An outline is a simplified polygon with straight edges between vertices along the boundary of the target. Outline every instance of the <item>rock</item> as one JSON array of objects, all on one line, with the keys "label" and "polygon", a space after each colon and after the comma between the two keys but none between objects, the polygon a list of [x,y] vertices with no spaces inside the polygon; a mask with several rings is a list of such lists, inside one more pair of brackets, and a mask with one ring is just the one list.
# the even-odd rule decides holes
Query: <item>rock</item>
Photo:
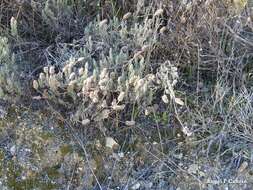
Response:
[{"label": "rock", "polygon": [[111,149],[112,149],[118,146],[118,143],[111,137],[106,137],[106,144],[105,142],[106,147],[110,148]]},{"label": "rock", "polygon": [[119,158],[123,158],[124,157],[124,153],[123,152],[119,152],[118,154]]},{"label": "rock", "polygon": [[10,153],[13,155],[15,155],[16,151],[16,146],[14,144],[10,149]]},{"label": "rock", "polygon": [[139,182],[135,183],[131,188],[131,190],[138,190],[140,187],[141,186]]},{"label": "rock", "polygon": [[124,123],[128,126],[134,126],[135,125],[135,121],[131,120],[132,121],[127,121]]}]

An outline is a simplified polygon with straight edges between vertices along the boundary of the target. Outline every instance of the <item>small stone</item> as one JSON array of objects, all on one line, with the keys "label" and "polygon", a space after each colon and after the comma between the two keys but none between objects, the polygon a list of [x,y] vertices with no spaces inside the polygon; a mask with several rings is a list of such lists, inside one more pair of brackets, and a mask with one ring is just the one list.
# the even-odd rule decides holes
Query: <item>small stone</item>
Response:
[{"label": "small stone", "polygon": [[125,153],[122,152],[118,153],[118,156],[121,158],[125,157],[124,156],[124,154]]},{"label": "small stone", "polygon": [[16,146],[14,144],[10,149],[10,153],[13,155],[15,155],[16,151]]},{"label": "small stone", "polygon": [[89,119],[86,119],[82,120],[82,125],[86,126],[86,125],[90,124],[90,120]]},{"label": "small stone", "polygon": [[138,190],[140,187],[141,186],[139,182],[138,182],[132,186],[131,189],[132,190]]},{"label": "small stone", "polygon": [[105,141],[106,147],[107,147],[111,149],[113,149],[113,148],[118,146],[118,143],[111,137],[106,137],[106,143]]},{"label": "small stone", "polygon": [[135,125],[135,121],[131,120],[132,121],[127,121],[125,122],[127,126],[134,126]]}]

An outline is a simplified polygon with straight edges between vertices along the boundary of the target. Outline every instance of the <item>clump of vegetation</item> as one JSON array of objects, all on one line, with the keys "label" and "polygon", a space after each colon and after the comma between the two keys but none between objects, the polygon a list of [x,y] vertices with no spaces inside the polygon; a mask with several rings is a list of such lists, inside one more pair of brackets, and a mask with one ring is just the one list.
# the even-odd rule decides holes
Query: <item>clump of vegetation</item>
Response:
[{"label": "clump of vegetation", "polygon": [[[0,102],[0,113],[9,112],[2,116],[3,123],[13,127],[16,120],[24,120],[24,126],[35,122],[31,115],[37,114],[37,125],[28,129],[44,126],[42,130],[55,132],[54,145],[61,134],[69,140],[50,149],[41,145],[45,139],[38,135],[39,142],[36,146],[43,147],[43,154],[38,156],[48,164],[47,155],[57,155],[57,161],[53,162],[52,168],[48,166],[46,174],[37,173],[30,187],[34,188],[42,186],[47,178],[53,178],[49,184],[56,188],[64,181],[63,189],[80,188],[117,189],[163,189],[174,188],[189,189],[218,188],[220,184],[211,184],[212,179],[242,179],[247,181],[245,187],[251,187],[247,180],[252,177],[252,138],[253,110],[252,106],[253,58],[252,52],[253,46],[253,9],[250,1],[242,0],[231,1],[221,0],[163,0],[159,1],[147,0],[118,1],[112,0],[94,1],[66,0],[31,1],[0,2],[0,98],[14,104],[8,109],[4,109],[4,103]],[[8,161],[8,155],[14,156],[15,147],[6,139],[7,145],[1,152],[1,160]],[[12,137],[16,143],[20,140],[20,130],[11,128],[19,134]],[[13,188],[10,183],[5,181],[3,185]],[[34,141],[22,137],[22,142]],[[13,160],[9,164],[21,167]],[[12,179],[11,184],[17,184],[16,177]],[[241,188],[233,185],[232,190]],[[68,145],[74,141],[76,146]],[[81,179],[85,179],[87,183],[83,184]],[[62,178],[63,169],[66,177]],[[38,152],[32,149],[33,155]],[[17,117],[17,112],[23,115]]]},{"label": "clump of vegetation", "polygon": [[17,97],[21,95],[21,84],[18,77],[18,67],[17,63],[15,59],[15,55],[11,53],[8,42],[8,39],[5,37],[0,37],[0,97],[3,99],[7,100],[11,98],[12,97]]},{"label": "clump of vegetation", "polygon": [[162,100],[166,103],[169,103],[169,99],[175,100],[174,86],[176,85],[178,78],[177,68],[168,61],[162,63],[158,63],[151,60],[150,55],[153,48],[157,40],[154,37],[156,32],[152,27],[155,21],[151,19],[146,19],[144,23],[132,26],[127,26],[127,20],[120,21],[115,18],[111,23],[107,23],[107,19],[99,22],[91,23],[85,30],[85,35],[87,39],[82,39],[82,47],[77,51],[71,52],[71,50],[66,49],[69,58],[65,61],[57,66],[46,66],[40,74],[38,80],[33,80],[33,87],[49,99],[55,101],[63,106],[74,108],[75,113],[71,117],[84,125],[90,125],[92,121],[102,121],[116,114],[123,115],[117,119],[122,121],[127,120],[134,122],[134,115],[125,116],[127,111],[137,109],[139,114],[144,114],[149,109]]}]

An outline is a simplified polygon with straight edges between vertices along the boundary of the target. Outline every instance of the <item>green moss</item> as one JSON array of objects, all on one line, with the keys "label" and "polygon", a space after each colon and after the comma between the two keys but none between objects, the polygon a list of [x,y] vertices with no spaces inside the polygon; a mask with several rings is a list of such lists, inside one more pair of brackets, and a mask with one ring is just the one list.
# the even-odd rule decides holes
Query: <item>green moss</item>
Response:
[{"label": "green moss", "polygon": [[7,163],[7,177],[6,175],[7,179],[7,186],[16,190],[16,189],[18,190],[20,189],[18,183],[17,179],[20,175],[21,177],[21,168],[15,165],[14,161],[12,160]]},{"label": "green moss", "polygon": [[53,134],[48,132],[44,132],[40,134],[40,137],[44,140],[46,141],[52,139],[53,138]]},{"label": "green moss", "polygon": [[163,112],[158,112],[156,113],[155,113],[151,115],[150,116],[151,120],[152,120],[156,123],[162,124],[163,125],[167,125],[169,120],[169,114],[166,112],[161,113]]},{"label": "green moss", "polygon": [[45,152],[43,148],[44,147],[42,147],[39,145],[35,143],[34,144],[33,142],[32,147],[33,152],[37,153],[40,157],[43,157]]},{"label": "green moss", "polygon": [[58,170],[61,166],[62,165],[59,164],[55,165],[56,166],[46,168],[45,171],[47,175],[50,179],[55,179],[59,177],[60,176],[60,172]]},{"label": "green moss", "polygon": [[36,188],[43,190],[49,190],[56,189],[58,186],[59,185],[55,184],[48,182],[43,182],[43,180],[39,178],[30,178],[28,179],[19,181],[15,181],[11,186],[8,187],[15,189],[16,190],[29,190],[38,189]]},{"label": "green moss", "polygon": [[[13,162],[15,161],[9,161],[7,165],[7,185],[10,189],[19,190],[33,190],[33,189],[50,190],[55,189],[60,186],[49,181],[44,181],[43,177],[43,173],[37,173],[33,176],[29,178],[24,179],[20,179],[22,171],[25,169],[23,168],[22,168],[18,165]],[[58,177],[59,176],[59,172],[57,171],[59,167],[58,164],[57,166],[51,167],[46,169],[46,174],[47,174],[49,178],[54,179]]]},{"label": "green moss", "polygon": [[55,189],[60,186],[59,185],[52,182],[46,182],[39,176],[38,176],[34,178],[29,178],[24,180],[18,181],[11,181],[14,183],[9,183],[9,187],[14,189],[17,190],[29,190],[38,189],[36,188],[43,190],[50,190]]},{"label": "green moss", "polygon": [[0,162],[1,160],[0,164],[1,164],[4,158],[4,154],[3,150],[0,149]]},{"label": "green moss", "polygon": [[3,174],[4,164],[3,166],[4,156],[5,156],[3,150],[0,149],[0,176],[1,178]]},{"label": "green moss", "polygon": [[94,171],[98,179],[101,180],[101,181],[106,179],[106,173],[105,171],[103,159],[101,155],[97,154],[98,155],[94,155],[94,163],[92,163],[96,166],[96,170]]},{"label": "green moss", "polygon": [[67,145],[66,143],[66,145],[62,145],[60,148],[61,155],[64,157],[66,155],[72,152],[73,150],[72,146],[71,145]]}]

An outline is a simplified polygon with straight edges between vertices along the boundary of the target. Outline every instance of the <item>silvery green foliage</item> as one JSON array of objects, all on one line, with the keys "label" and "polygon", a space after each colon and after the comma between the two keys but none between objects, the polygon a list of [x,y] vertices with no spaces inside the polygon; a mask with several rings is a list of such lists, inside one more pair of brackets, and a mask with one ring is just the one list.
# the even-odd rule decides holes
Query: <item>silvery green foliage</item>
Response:
[{"label": "silvery green foliage", "polygon": [[69,59],[59,64],[59,69],[56,70],[55,66],[44,67],[44,71],[40,73],[38,80],[33,81],[33,87],[44,94],[48,98],[68,107],[74,107],[75,111],[71,118],[77,121],[83,121],[82,124],[90,124],[92,120],[97,122],[106,119],[111,115],[128,111],[134,106],[138,106],[140,113],[143,113],[155,103],[154,99],[160,96],[159,92],[166,91],[167,94],[174,93],[173,88],[177,81],[178,76],[176,68],[172,64],[168,62],[161,64],[153,63],[150,58],[151,50],[157,41],[156,36],[156,24],[153,20],[147,19],[142,23],[130,26],[124,21],[120,21],[114,18],[109,24],[107,20],[92,23],[85,28],[85,35],[81,49],[76,52],[70,51],[69,55]]},{"label": "silvery green foliage", "polygon": [[161,64],[159,71],[157,74],[158,81],[164,89],[164,94],[170,95],[169,96],[173,99],[175,99],[174,86],[177,84],[178,76],[179,78],[177,68],[168,61],[164,62],[166,63]]},{"label": "silvery green foliage", "polygon": [[15,66],[15,58],[14,54],[11,53],[8,45],[8,41],[7,38],[3,37],[0,37],[0,98],[5,99],[12,98],[14,98],[12,97],[20,94],[20,85],[17,79],[18,69],[16,64]]}]

